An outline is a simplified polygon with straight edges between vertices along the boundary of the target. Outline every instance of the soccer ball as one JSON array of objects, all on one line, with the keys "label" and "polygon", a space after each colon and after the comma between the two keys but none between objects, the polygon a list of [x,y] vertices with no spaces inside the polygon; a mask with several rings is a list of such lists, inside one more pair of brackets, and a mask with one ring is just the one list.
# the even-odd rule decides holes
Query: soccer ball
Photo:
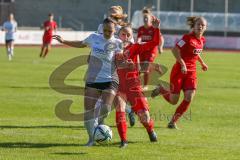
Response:
[{"label": "soccer ball", "polygon": [[112,139],[112,131],[110,127],[106,125],[99,125],[95,128],[94,133],[94,139],[97,143],[102,144],[108,144]]}]

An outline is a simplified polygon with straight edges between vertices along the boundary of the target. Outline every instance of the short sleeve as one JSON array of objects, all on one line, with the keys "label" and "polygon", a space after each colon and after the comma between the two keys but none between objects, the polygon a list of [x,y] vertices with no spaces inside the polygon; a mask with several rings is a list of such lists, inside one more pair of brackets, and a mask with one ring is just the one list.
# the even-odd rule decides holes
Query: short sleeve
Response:
[{"label": "short sleeve", "polygon": [[54,25],[54,29],[57,29],[57,23],[55,21]]},{"label": "short sleeve", "polygon": [[189,37],[186,35],[184,35],[176,44],[176,46],[180,49],[185,47],[189,40]]},{"label": "short sleeve", "polygon": [[103,24],[101,24],[98,26],[97,33],[99,34],[103,34]]},{"label": "short sleeve", "polygon": [[18,26],[17,22],[16,21],[15,24],[15,30]]},{"label": "short sleeve", "polygon": [[86,37],[83,41],[83,43],[87,45],[87,46],[91,46],[91,45],[93,42],[94,37],[93,39],[94,34],[89,35],[87,38]]}]

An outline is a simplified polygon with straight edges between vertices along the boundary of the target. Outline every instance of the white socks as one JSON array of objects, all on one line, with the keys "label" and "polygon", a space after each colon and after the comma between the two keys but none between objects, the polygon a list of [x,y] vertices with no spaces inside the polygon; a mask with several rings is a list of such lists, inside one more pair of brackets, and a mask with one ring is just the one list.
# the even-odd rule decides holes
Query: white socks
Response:
[{"label": "white socks", "polygon": [[8,47],[7,50],[8,57],[9,61],[11,61],[14,54],[14,47]]}]

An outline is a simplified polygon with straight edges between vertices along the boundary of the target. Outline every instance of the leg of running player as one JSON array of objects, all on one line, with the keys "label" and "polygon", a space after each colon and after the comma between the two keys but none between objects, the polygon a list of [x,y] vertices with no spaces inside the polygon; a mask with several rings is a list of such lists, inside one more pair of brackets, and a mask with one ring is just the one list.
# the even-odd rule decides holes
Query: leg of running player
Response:
[{"label": "leg of running player", "polygon": [[94,143],[93,136],[95,125],[94,127],[95,122],[94,115],[94,107],[97,101],[101,94],[97,89],[89,87],[86,87],[84,97],[84,107],[85,111],[84,118],[84,124],[88,134],[89,138],[88,143],[87,142],[86,146],[92,146]]},{"label": "leg of running player", "polygon": [[122,93],[118,93],[118,94],[115,98],[114,102],[116,107],[116,124],[121,141],[120,146],[120,148],[125,148],[127,145],[127,125],[126,116],[125,112],[126,102],[123,97]]},{"label": "leg of running player", "polygon": [[47,46],[46,47],[43,57],[44,59],[46,57],[51,48],[51,44],[49,43],[45,45]]}]

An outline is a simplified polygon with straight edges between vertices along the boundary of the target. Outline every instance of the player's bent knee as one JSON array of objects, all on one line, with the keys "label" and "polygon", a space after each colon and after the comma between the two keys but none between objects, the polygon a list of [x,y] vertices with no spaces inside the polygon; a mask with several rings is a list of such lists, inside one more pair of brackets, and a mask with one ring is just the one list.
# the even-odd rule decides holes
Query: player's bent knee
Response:
[{"label": "player's bent knee", "polygon": [[139,117],[140,122],[143,123],[148,123],[150,120],[150,115],[148,111],[141,111],[137,112],[137,114]]}]

